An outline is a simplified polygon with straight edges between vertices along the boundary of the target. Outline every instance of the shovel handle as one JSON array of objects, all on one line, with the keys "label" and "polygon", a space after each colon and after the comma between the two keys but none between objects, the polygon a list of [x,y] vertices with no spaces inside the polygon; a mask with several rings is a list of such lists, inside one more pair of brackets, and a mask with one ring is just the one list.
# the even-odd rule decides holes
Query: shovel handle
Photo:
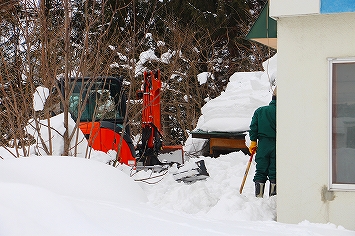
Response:
[{"label": "shovel handle", "polygon": [[245,183],[247,177],[252,161],[254,155],[254,151],[251,155],[247,165],[247,167],[245,171],[245,172],[240,188],[239,193],[240,191],[240,195],[242,193]]}]

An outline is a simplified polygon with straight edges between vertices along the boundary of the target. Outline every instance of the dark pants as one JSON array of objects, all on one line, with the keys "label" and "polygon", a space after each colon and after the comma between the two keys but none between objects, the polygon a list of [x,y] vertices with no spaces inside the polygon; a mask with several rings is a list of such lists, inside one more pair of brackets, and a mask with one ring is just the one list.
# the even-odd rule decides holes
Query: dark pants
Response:
[{"label": "dark pants", "polygon": [[256,163],[256,172],[254,178],[254,182],[258,182],[265,183],[267,179],[271,180],[275,180],[276,182],[276,139],[274,138],[268,138],[264,137],[259,139],[258,144],[257,151],[255,159]]}]

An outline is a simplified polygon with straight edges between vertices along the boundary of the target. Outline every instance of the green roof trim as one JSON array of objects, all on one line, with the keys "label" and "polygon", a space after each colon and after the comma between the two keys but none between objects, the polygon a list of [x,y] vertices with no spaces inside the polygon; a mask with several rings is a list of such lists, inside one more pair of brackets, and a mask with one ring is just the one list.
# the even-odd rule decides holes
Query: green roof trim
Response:
[{"label": "green roof trim", "polygon": [[269,17],[269,6],[268,1],[265,5],[258,18],[253,25],[247,35],[246,38],[251,40],[263,38],[265,39],[270,38],[277,38],[277,21]]}]

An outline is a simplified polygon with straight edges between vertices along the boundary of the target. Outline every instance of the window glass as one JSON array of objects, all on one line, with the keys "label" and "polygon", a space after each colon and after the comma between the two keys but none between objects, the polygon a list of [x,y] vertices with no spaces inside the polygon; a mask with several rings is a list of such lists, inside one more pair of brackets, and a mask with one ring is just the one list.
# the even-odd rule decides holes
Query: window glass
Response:
[{"label": "window glass", "polygon": [[331,184],[355,184],[355,61],[335,60],[330,63],[331,70],[332,90],[332,112],[332,126],[331,143],[332,147],[331,160]]},{"label": "window glass", "polygon": [[123,119],[121,110],[126,108],[121,108],[121,96],[120,85],[115,83],[110,83],[113,81],[109,80],[107,81],[101,81],[93,82],[91,81],[82,83],[81,81],[73,81],[74,89],[70,97],[69,106],[69,111],[73,119],[76,120],[81,113],[80,120],[83,121],[102,120]]}]

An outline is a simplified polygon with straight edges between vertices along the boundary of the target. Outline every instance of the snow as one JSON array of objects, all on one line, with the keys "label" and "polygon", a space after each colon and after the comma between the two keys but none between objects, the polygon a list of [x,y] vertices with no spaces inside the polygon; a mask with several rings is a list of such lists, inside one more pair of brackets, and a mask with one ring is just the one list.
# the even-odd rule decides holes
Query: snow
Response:
[{"label": "snow", "polygon": [[270,102],[272,93],[274,86],[269,85],[276,82],[276,70],[277,54],[270,59],[263,63],[264,71],[260,72],[237,72],[230,77],[229,82],[225,90],[221,95],[205,104],[201,109],[202,115],[196,129],[200,129],[206,131],[239,132],[245,131],[249,129],[251,118],[256,108],[260,106],[266,105]]},{"label": "snow", "polygon": [[49,95],[49,89],[41,86],[40,86],[36,88],[36,92],[32,95],[34,96],[33,101],[34,102],[33,106],[35,111],[39,111],[43,110],[45,102]]},{"label": "snow", "polygon": [[[49,138],[48,125],[48,120],[42,120],[38,121],[31,119],[28,124],[25,128],[26,132],[34,137],[37,141],[37,146],[35,151],[37,155],[45,155],[46,153],[40,140],[40,135],[45,141],[46,139],[45,145],[50,146],[47,140],[51,140]],[[65,131],[64,124],[64,114],[62,113],[56,116],[55,116],[50,119],[51,127],[55,127],[54,131],[52,130],[50,134],[51,138],[52,145],[53,147],[51,151],[52,155],[61,155],[63,152],[64,145],[62,141]],[[76,156],[82,157],[86,157],[86,147],[89,145],[83,133],[78,131],[77,136],[79,144],[75,145],[75,139],[72,140],[70,144],[70,154],[73,155],[76,153]],[[75,121],[70,118],[68,123],[69,127],[69,132],[72,133],[75,126]],[[76,137],[76,134],[73,136]]]},{"label": "snow", "polygon": [[191,184],[177,183],[168,172],[160,182],[153,184],[149,184],[133,180],[141,178],[144,173],[139,172],[132,177],[126,174],[124,165],[115,168],[95,160],[80,158],[52,156],[5,159],[0,162],[0,235],[149,235],[267,235],[354,235],[353,231],[346,230],[333,224],[314,224],[305,220],[296,225],[278,223],[273,220],[275,216],[276,197],[260,199],[253,197],[253,189],[251,178],[247,179],[245,190],[241,196],[237,190],[244,171],[246,158],[244,154],[238,152],[222,156],[218,159],[204,158],[211,178]]},{"label": "snow", "polygon": [[[239,194],[239,189],[249,157],[241,152],[235,152],[215,158],[206,157],[190,158],[189,163],[204,159],[210,178],[190,184],[175,181],[172,174],[175,167],[157,174],[146,171],[135,171],[124,165],[114,166],[104,164],[115,157],[115,151],[104,153],[91,150],[90,158],[59,156],[64,145],[60,137],[63,131],[63,116],[52,117],[50,124],[59,132],[54,137],[54,155],[48,157],[34,149],[30,149],[31,157],[14,158],[4,147],[0,149],[0,236],[25,235],[138,235],[156,236],[175,235],[274,235],[336,235],[340,236],[355,235],[354,231],[347,230],[330,222],[326,224],[313,223],[305,220],[296,224],[287,224],[275,222],[277,196],[260,198],[254,197],[252,177],[255,171],[255,163],[252,164],[242,194]],[[202,128],[206,130],[245,130],[249,116],[255,107],[269,102],[271,98],[271,87],[269,81],[275,80],[276,69],[269,75],[265,72],[237,73],[232,76],[226,90],[218,97],[207,103],[203,108],[203,115],[196,128]],[[190,138],[185,145],[185,151],[198,150],[204,142]],[[78,153],[86,153],[86,144],[78,147]],[[45,127],[47,123],[40,121],[41,126]],[[32,134],[35,129],[27,128]],[[41,133],[45,133],[46,129],[42,128]],[[265,192],[269,192],[267,186]]]},{"label": "snow", "polygon": [[212,73],[210,72],[203,72],[199,74],[198,73],[197,78],[198,80],[200,85],[205,84],[210,76],[213,80],[214,78],[214,77]]}]

